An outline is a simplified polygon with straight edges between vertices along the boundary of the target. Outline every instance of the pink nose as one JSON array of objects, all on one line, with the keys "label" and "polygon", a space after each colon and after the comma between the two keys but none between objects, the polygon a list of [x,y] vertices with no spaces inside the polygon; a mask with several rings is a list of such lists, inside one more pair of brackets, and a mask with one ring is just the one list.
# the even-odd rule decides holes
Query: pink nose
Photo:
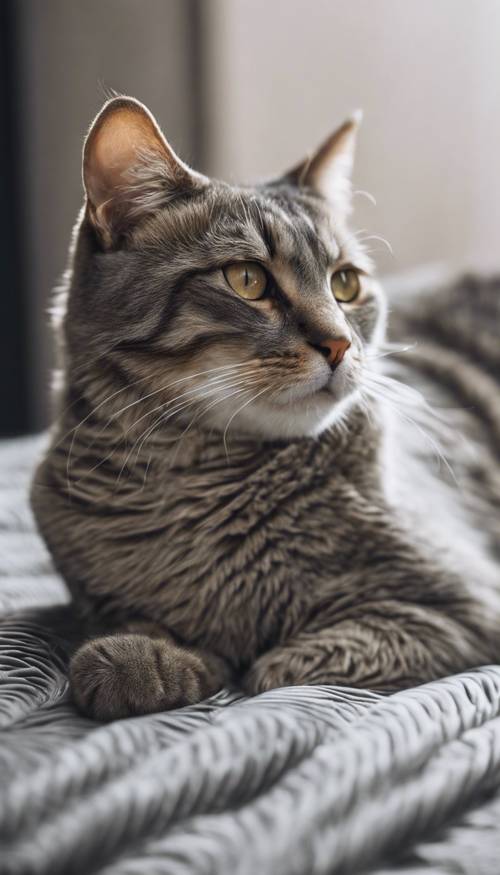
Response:
[{"label": "pink nose", "polygon": [[322,353],[333,368],[339,365],[351,344],[351,342],[345,338],[327,339],[322,339],[318,345]]}]

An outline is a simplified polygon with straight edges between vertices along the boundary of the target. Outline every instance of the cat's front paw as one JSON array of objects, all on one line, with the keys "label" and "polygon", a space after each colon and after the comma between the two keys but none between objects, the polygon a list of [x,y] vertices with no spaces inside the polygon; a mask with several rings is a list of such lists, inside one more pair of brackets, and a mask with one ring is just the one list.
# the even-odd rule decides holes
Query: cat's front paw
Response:
[{"label": "cat's front paw", "polygon": [[118,634],[92,640],[81,647],[74,656],[70,665],[70,682],[74,701],[82,712],[97,720],[106,721],[161,711],[196,703],[214,691],[210,672],[198,656],[167,641],[138,634]]}]

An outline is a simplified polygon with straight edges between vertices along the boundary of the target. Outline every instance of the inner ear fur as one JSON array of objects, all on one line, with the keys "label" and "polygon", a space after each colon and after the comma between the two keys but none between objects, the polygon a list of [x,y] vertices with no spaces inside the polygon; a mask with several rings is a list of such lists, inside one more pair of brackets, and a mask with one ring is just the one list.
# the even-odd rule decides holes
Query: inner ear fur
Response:
[{"label": "inner ear fur", "polygon": [[168,198],[203,182],[205,178],[190,169],[175,153],[166,140],[153,116],[143,104],[131,97],[116,97],[107,102],[92,124],[84,145],[83,158],[83,180],[87,198],[87,215],[107,246],[128,227],[164,197]]}]

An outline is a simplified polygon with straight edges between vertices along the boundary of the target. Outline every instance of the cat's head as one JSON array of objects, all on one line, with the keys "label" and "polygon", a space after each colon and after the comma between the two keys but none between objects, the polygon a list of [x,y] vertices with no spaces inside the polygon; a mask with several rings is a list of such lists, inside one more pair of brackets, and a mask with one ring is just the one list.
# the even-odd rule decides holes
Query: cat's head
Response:
[{"label": "cat's head", "polygon": [[125,382],[132,397],[150,398],[157,417],[225,429],[277,439],[316,435],[340,419],[358,396],[364,366],[383,329],[384,307],[379,287],[371,275],[371,263],[357,238],[345,224],[351,205],[350,177],[358,118],[349,119],[312,156],[277,180],[252,187],[226,185],[193,171],[176,156],[146,108],[131,98],[116,98],[108,102],[93,123],[85,144],[83,169],[86,203],[76,242],[65,327],[69,382],[83,386],[91,403],[101,399],[93,384],[122,391]]}]

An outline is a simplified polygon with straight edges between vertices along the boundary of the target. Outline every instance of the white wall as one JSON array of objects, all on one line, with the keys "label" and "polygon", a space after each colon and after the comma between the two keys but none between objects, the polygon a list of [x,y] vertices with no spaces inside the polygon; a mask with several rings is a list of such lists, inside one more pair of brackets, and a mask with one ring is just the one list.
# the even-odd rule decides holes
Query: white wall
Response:
[{"label": "white wall", "polygon": [[364,107],[365,115],[354,178],[356,188],[369,190],[377,199],[376,209],[359,197],[353,223],[388,238],[395,252],[392,259],[377,242],[375,256],[382,271],[395,271],[421,263],[445,260],[454,264],[500,265],[500,0],[206,0],[204,7],[208,42],[205,89],[209,101],[208,170],[223,178],[246,181],[280,171],[302,155],[354,108]]}]

